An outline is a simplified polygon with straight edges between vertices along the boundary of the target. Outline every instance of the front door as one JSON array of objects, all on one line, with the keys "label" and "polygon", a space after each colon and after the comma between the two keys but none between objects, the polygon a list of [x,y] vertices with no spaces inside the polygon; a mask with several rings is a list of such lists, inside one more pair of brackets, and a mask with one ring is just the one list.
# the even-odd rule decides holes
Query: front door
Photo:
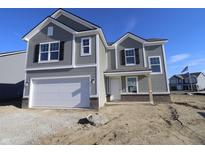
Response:
[{"label": "front door", "polygon": [[110,83],[111,83],[110,87],[111,91],[110,94],[111,92],[110,99],[112,101],[116,101],[121,100],[121,93],[120,95],[121,89],[121,82],[120,78],[111,78]]}]

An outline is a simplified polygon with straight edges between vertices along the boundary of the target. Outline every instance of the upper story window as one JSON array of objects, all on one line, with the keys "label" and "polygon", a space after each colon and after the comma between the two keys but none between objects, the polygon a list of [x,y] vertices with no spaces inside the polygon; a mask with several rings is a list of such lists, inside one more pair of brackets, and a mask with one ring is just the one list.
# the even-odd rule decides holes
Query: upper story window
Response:
[{"label": "upper story window", "polygon": [[125,63],[127,66],[132,65],[136,65],[135,58],[136,58],[135,55],[135,49],[125,49]]},{"label": "upper story window", "polygon": [[48,27],[47,32],[48,37],[49,36],[53,36],[53,26],[49,26],[51,27]]},{"label": "upper story window", "polygon": [[40,46],[39,58],[39,62],[45,62],[54,61],[58,61],[59,59],[60,46],[60,42],[59,41],[57,42],[41,43]]},{"label": "upper story window", "polygon": [[88,38],[82,38],[81,41],[81,56],[87,56],[91,55],[91,38],[90,37]]},{"label": "upper story window", "polygon": [[149,68],[151,69],[153,73],[151,74],[161,74],[162,72],[161,65],[161,61],[160,56],[152,56],[150,57],[149,58]]}]

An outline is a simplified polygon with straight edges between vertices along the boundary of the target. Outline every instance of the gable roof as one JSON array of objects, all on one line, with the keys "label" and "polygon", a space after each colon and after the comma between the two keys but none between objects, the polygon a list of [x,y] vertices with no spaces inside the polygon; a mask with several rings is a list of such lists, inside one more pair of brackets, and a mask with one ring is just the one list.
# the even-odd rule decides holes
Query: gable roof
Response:
[{"label": "gable roof", "polygon": [[[108,43],[107,42],[101,27],[86,20],[80,17],[62,9],[58,9],[58,10],[54,12],[51,16],[48,16],[36,26],[32,29],[26,34],[22,37],[23,40],[28,41],[31,37],[37,33],[49,23],[52,22],[62,28],[72,33],[73,34],[80,34],[85,32],[86,33],[92,31],[97,31],[100,35],[101,36],[104,43],[107,48],[112,49],[114,48],[114,44],[115,45],[128,37],[132,38],[135,40],[140,42],[144,44],[158,44],[158,43],[162,44],[167,42],[167,39],[155,38],[145,39],[130,32],[127,33],[114,42]],[[85,31],[79,31],[79,32],[59,21],[56,19],[61,15],[63,15],[76,21],[86,25],[87,26],[94,29],[89,30]]]},{"label": "gable roof", "polygon": [[54,12],[51,16],[51,17],[56,19],[61,15],[63,15],[77,22],[79,22],[83,24],[92,29],[94,29],[101,28],[101,27],[89,21],[78,16],[73,14],[70,12],[63,9],[58,9],[58,10]]},{"label": "gable roof", "polygon": [[30,31],[22,37],[22,39],[28,41],[31,37],[37,33],[47,25],[52,22],[53,23],[62,28],[72,33],[75,33],[76,31],[67,26],[60,22],[49,16],[42,21]]},{"label": "gable roof", "polygon": [[125,34],[117,40],[114,42],[113,42],[109,44],[114,45],[118,44],[124,40],[129,37],[133,39],[142,43],[152,43],[159,42],[163,43],[167,42],[167,39],[155,38],[145,39],[141,37],[130,32],[128,32]]}]

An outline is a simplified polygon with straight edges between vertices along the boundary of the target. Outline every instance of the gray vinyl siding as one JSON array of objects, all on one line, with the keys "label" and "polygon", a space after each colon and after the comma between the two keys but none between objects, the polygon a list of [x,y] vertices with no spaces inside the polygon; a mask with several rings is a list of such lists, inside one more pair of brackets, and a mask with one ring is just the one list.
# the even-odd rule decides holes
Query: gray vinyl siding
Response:
[{"label": "gray vinyl siding", "polygon": [[[164,61],[162,47],[161,45],[155,45],[157,46],[153,46],[145,47],[147,63],[148,63],[147,66],[149,67],[148,57],[151,56],[160,56],[161,58],[161,64],[162,62],[161,68],[163,73],[161,74],[151,74],[152,88],[153,92],[166,92],[168,91],[167,84]],[[143,75],[139,75],[138,78],[138,87],[139,93],[147,93],[148,91],[148,79],[147,77]],[[126,92],[126,78],[124,77],[122,77],[122,91],[125,92]]]},{"label": "gray vinyl siding", "polygon": [[107,58],[108,66],[108,70],[112,70],[116,69],[116,68],[115,64],[116,66],[115,58],[115,50],[113,49],[111,50],[107,50]]},{"label": "gray vinyl siding", "polygon": [[[144,62],[143,54],[142,43],[138,42],[137,41],[132,39],[133,38],[128,38],[126,39],[120,43],[117,47],[117,51],[118,65],[118,69],[124,69],[126,70],[128,68],[137,69],[135,70],[139,69],[144,68],[144,67],[143,63],[144,64],[143,60]],[[139,48],[140,63],[134,66],[129,66],[121,65],[121,53],[120,55],[121,50],[123,50],[127,48]]]},{"label": "gray vinyl siding", "polygon": [[66,17],[67,16],[61,15],[57,18],[58,21],[73,29],[77,31],[83,31],[92,30],[90,28],[82,24],[71,19]]},{"label": "gray vinyl siding", "polygon": [[[137,76],[138,78],[138,93],[148,93],[148,79],[147,77],[143,75],[141,75]],[[160,80],[157,80],[155,77],[154,79],[152,75],[151,77],[152,81],[152,88],[153,92],[166,92],[166,85],[160,83]],[[126,78],[127,77],[123,76],[121,78],[122,82],[121,80],[122,84],[122,92],[126,92]],[[135,77],[136,77],[136,76],[132,76]]]},{"label": "gray vinyl siding", "polygon": [[[72,34],[65,30],[57,26],[52,23],[50,23],[44,28],[30,39],[28,47],[28,55],[27,64],[27,68],[34,68],[54,66],[63,66],[67,65],[67,66],[72,64],[72,42],[73,38]],[[35,47],[36,45],[45,42],[51,42],[53,41],[64,41],[64,58],[63,60],[58,62],[40,63],[34,63],[34,59]],[[53,36],[47,36],[47,29],[49,26],[53,26]]]},{"label": "gray vinyl siding", "polygon": [[[35,71],[27,72],[27,76],[26,81],[30,83],[30,78],[36,78],[49,77],[53,77],[70,76],[76,76],[91,75],[91,79],[95,79],[95,81],[97,81],[96,76],[96,67],[91,67],[93,68],[83,68],[67,69],[55,70],[39,71]],[[91,95],[96,95],[96,82],[91,84]],[[29,94],[29,89],[30,84],[29,85],[25,87],[25,91],[24,96],[28,96]]]},{"label": "gray vinyl siding", "polygon": [[[162,65],[161,64],[162,74],[152,74],[151,76],[152,82],[153,92],[167,92],[168,90],[166,77],[165,68],[165,64],[163,56],[162,45],[156,45],[154,46],[149,46],[145,47],[147,63],[148,63],[147,65],[149,68],[149,64],[148,57],[151,56],[159,56],[161,57],[161,61]],[[143,87],[143,89],[147,89],[147,87]],[[145,82],[145,80],[141,80],[144,82]]]},{"label": "gray vinyl siding", "polygon": [[[75,50],[76,49],[75,53],[76,57],[76,65],[91,64],[96,64],[96,36],[94,35],[90,35],[92,36],[81,37],[77,37],[75,38],[76,42],[76,46]],[[81,38],[88,38],[86,37],[91,37],[91,55],[87,56],[81,56]]]}]

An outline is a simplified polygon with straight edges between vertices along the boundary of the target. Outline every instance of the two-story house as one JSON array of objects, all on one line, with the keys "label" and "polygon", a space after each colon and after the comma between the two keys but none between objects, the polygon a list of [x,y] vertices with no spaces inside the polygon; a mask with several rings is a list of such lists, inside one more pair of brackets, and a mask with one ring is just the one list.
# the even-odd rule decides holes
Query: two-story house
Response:
[{"label": "two-story house", "polygon": [[168,41],[165,39],[144,39],[131,33],[127,33],[115,42],[111,44],[107,42],[100,27],[86,20],[61,9],[60,9],[45,19],[22,38],[27,42],[27,56],[24,95],[24,104],[28,104],[29,107],[70,108],[101,108],[106,102],[113,101],[148,101],[152,103],[155,101],[169,101],[169,89],[167,79],[166,59],[164,45]]}]

